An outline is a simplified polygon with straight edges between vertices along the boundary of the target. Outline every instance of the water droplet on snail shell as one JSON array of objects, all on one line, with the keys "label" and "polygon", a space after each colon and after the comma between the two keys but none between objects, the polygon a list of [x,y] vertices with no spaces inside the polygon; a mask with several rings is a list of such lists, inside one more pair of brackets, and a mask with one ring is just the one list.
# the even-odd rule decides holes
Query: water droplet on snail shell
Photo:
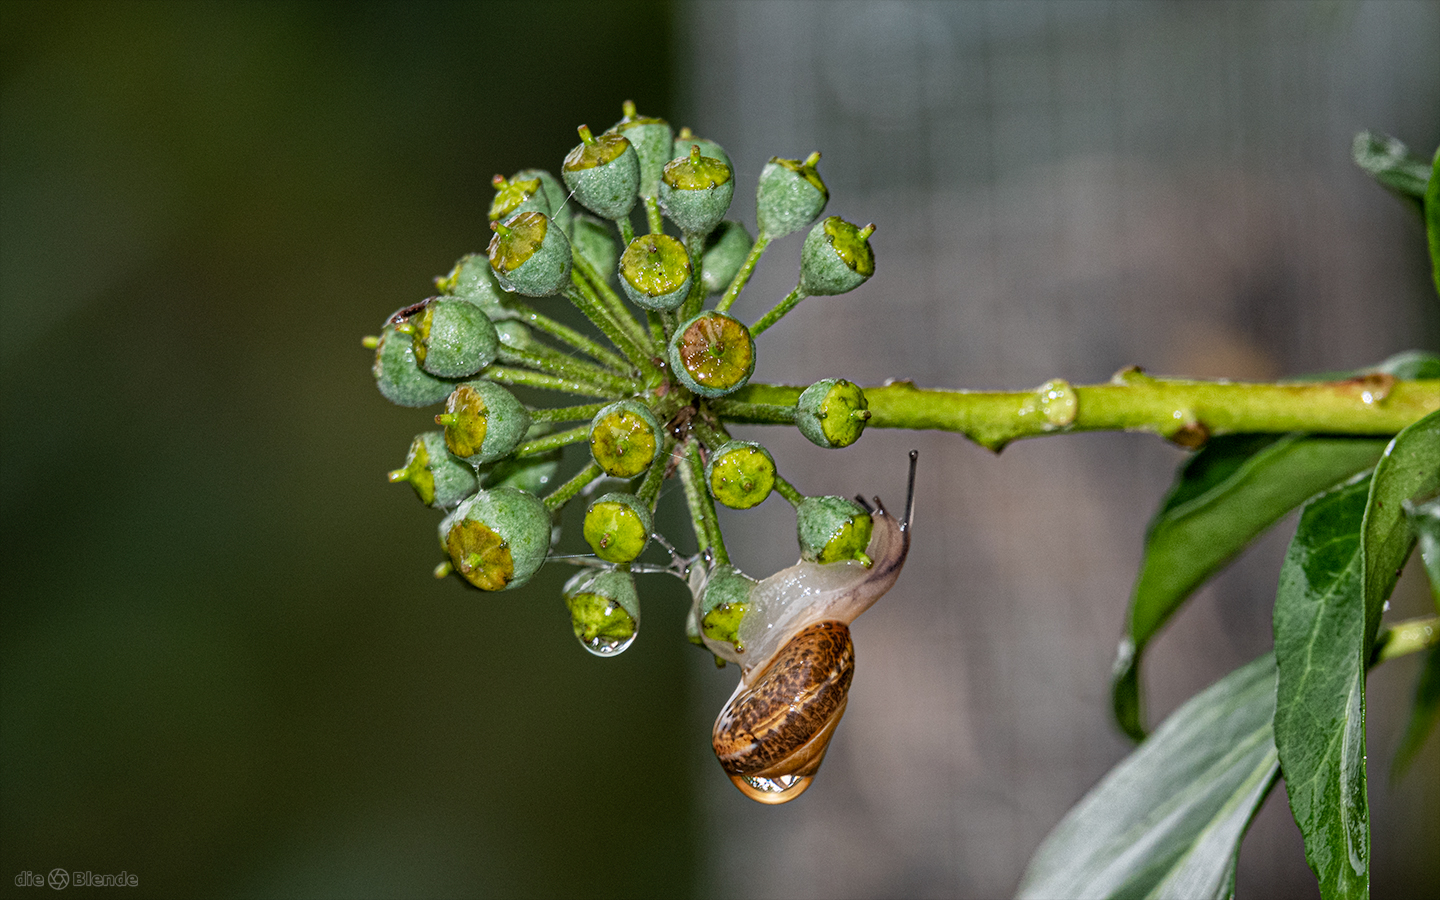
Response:
[{"label": "water droplet on snail shell", "polygon": [[772,778],[738,775],[730,775],[731,780],[744,795],[751,799],[764,804],[782,804],[794,799],[803,793],[813,781],[813,776],[780,776]]}]

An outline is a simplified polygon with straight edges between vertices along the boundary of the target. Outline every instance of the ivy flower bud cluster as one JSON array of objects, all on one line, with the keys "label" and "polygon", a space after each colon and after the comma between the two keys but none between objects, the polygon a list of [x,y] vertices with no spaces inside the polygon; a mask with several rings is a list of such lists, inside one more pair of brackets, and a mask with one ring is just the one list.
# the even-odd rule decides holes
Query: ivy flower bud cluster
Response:
[{"label": "ivy flower bud cluster", "polygon": [[[687,629],[690,640],[736,643],[755,580],[730,563],[714,504],[746,511],[777,493],[795,510],[801,559],[818,564],[869,565],[870,508],[837,496],[806,496],[782,475],[771,452],[756,441],[732,439],[727,426],[734,420],[792,425],[819,447],[839,449],[858,441],[870,416],[863,390],[840,377],[824,377],[802,392],[794,406],[755,402],[746,391],[757,360],[756,336],[774,325],[804,298],[852,291],[874,273],[873,225],[858,226],[825,211],[831,199],[813,152],[801,160],[776,157],[759,166],[755,229],[727,217],[738,181],[735,163],[719,144],[624,103],[622,118],[605,131],[578,126],[579,143],[559,160],[559,177],[539,167],[493,177],[494,196],[475,228],[484,249],[461,258],[450,273],[435,279],[436,294],[392,313],[366,345],[374,351],[373,373],[382,396],[403,407],[435,407],[434,427],[417,435],[389,480],[409,484],[423,504],[440,511],[438,575],[490,593],[524,586],[557,550],[559,513],[571,501],[583,504],[584,567],[561,592],[577,639],[588,652],[611,657],[632,645],[641,623],[636,573],[703,571]],[[730,311],[772,240],[805,230],[795,290],[750,324]],[[661,495],[683,495],[693,537],[653,533]],[[569,304],[582,313],[594,330],[567,325],[559,307]],[[679,557],[674,545],[694,546],[695,557]]]}]

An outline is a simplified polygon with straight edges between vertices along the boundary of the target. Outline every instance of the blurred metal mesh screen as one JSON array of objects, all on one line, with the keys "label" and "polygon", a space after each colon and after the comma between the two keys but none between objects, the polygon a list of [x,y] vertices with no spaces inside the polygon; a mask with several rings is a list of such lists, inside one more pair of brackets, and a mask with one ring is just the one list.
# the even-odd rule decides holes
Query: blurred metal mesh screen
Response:
[{"label": "blurred metal mesh screen", "polygon": [[[1440,137],[1440,5],[1420,3],[703,3],[683,6],[686,114],[674,120],[725,144],[746,186],[768,158],[820,151],[833,214],[876,224],[877,277],[850,296],[809,299],[765,337],[755,379],[793,383],[840,375],[863,384],[904,377],[926,386],[1021,389],[1054,377],[1094,382],[1131,363],[1160,374],[1251,379],[1366,365],[1409,346],[1434,346],[1437,326],[1418,222],[1349,163],[1350,139],[1363,127],[1390,131],[1423,151]],[[922,451],[917,533],[911,560],[896,590],[856,625],[857,673],[848,713],[812,792],[782,809],[753,807],[714,769],[708,778],[704,894],[772,896],[1001,896],[1013,890],[1027,857],[1067,808],[1128,750],[1108,719],[1108,675],[1147,521],[1183,454],[1149,436],[1097,435],[1016,444],[998,458],[952,435],[871,432],[849,453],[826,453],[796,435],[765,433],[787,475],[808,493],[877,494],[899,505],[908,447]],[[1150,652],[1151,723],[1203,686],[1267,649],[1276,570],[1288,536],[1283,527],[1202,592]],[[1397,793],[1372,773],[1376,896],[1414,890],[1421,858],[1437,844],[1435,747]],[[1241,859],[1240,893],[1314,893],[1280,790],[1259,817]],[[775,502],[727,519],[733,557],[757,577],[794,561],[791,517]],[[774,244],[736,310],[751,320],[793,287],[801,235]],[[1384,759],[1402,727],[1413,669],[1375,677],[1371,760]],[[734,670],[697,679],[696,728],[705,727],[733,685]],[[1397,591],[1395,606],[1429,602],[1413,578]],[[740,188],[733,212],[753,223],[754,195]]]}]

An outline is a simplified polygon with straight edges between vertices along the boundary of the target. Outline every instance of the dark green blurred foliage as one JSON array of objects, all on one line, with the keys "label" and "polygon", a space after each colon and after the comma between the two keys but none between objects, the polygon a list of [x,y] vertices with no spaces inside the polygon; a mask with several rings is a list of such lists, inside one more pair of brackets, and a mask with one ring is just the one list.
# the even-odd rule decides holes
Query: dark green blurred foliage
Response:
[{"label": "dark green blurred foliage", "polygon": [[387,405],[374,389],[360,342],[390,311],[432,293],[430,278],[485,244],[490,176],[534,165],[557,169],[579,123],[608,128],[629,96],[645,111],[670,108],[670,15],[666,4],[129,4],[95,3],[0,5],[0,313],[1,568],[0,641],[0,894],[14,895],[14,874],[56,868],[137,874],[143,895],[435,896],[683,893],[692,883],[691,773],[709,760],[703,736],[686,727],[686,671],[698,658],[682,639],[682,586],[656,577],[640,642],[621,659],[599,662],[575,645],[559,590],[565,567],[548,567],[528,590],[491,598],[429,577],[436,514],[385,480],[428,415]]}]

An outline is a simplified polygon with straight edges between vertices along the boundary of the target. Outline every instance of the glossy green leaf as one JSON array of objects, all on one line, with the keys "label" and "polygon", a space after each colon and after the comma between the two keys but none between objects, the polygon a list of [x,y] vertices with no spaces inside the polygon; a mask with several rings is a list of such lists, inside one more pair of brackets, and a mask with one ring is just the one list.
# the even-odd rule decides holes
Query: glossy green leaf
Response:
[{"label": "glossy green leaf", "polygon": [[1270,654],[1231,673],[1178,708],[1145,742],[1106,775],[1061,821],[1033,856],[1017,893],[1021,898],[1152,897],[1223,898],[1232,893],[1235,858],[1246,828],[1277,777],[1278,765],[1272,730],[1276,677],[1274,658]]},{"label": "glossy green leaf", "polygon": [[1364,691],[1367,652],[1362,529],[1372,479],[1368,474],[1317,497],[1306,505],[1281,571],[1274,614],[1275,648],[1278,678],[1274,734],[1294,818],[1304,838],[1306,855],[1325,899],[1369,897],[1369,836],[1365,762]]},{"label": "glossy green leaf", "polygon": [[1352,146],[1352,156],[1358,166],[1383,186],[1402,197],[1419,204],[1425,196],[1431,168],[1410,153],[1406,145],[1394,137],[1365,131],[1357,135]]},{"label": "glossy green leaf", "polygon": [[1376,467],[1364,521],[1363,538],[1365,578],[1366,639],[1365,652],[1367,658],[1384,606],[1415,543],[1416,535],[1405,513],[1405,506],[1414,501],[1428,501],[1440,493],[1440,412],[1429,415],[1405,429],[1390,443]]},{"label": "glossy green leaf", "polygon": [[[1314,494],[1371,466],[1378,458],[1386,442],[1379,438],[1343,438],[1294,434],[1281,436],[1241,435],[1216,438],[1180,469],[1174,485],[1148,530],[1143,564],[1132,597],[1126,636],[1119,645],[1113,674],[1112,697],[1114,714],[1123,731],[1138,740],[1145,734],[1139,666],[1145,647],[1191,593],[1281,517]],[[1403,379],[1440,378],[1440,356],[1420,351],[1410,351],[1392,356],[1371,370]],[[1346,372],[1326,376],[1340,379],[1355,374]]]},{"label": "glossy green leaf", "polygon": [[1240,435],[1217,438],[1186,463],[1148,531],[1144,558],[1131,602],[1127,636],[1120,644],[1113,676],[1112,699],[1117,722],[1134,738],[1144,737],[1138,663],[1147,644],[1193,591],[1284,515],[1320,491],[1374,465],[1385,447],[1385,439],[1326,437],[1290,434],[1278,436]]},{"label": "glossy green leaf", "polygon": [[1410,718],[1406,730],[1396,751],[1391,768],[1391,778],[1392,784],[1400,780],[1432,731],[1440,714],[1440,645],[1426,650],[1426,660],[1418,681]]}]

